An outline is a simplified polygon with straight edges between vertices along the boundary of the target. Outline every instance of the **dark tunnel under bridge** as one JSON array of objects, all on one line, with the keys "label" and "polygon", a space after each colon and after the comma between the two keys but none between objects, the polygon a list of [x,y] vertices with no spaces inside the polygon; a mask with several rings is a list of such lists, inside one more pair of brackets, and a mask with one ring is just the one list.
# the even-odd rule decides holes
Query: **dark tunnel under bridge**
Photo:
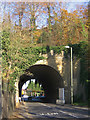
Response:
[{"label": "dark tunnel under bridge", "polygon": [[25,71],[28,72],[29,72],[33,74],[33,76],[25,74],[24,73],[21,77],[20,75],[19,88],[19,96],[21,96],[21,89],[24,83],[29,80],[34,78],[36,81],[36,82],[38,81],[39,83],[40,85],[41,83],[45,93],[45,95],[48,101],[50,102],[50,101],[52,102],[56,100],[56,98],[57,100],[59,96],[58,94],[58,90],[59,88],[63,88],[64,87],[63,80],[59,72],[57,71],[53,68],[47,65],[34,65],[30,67],[28,67],[30,68]]}]

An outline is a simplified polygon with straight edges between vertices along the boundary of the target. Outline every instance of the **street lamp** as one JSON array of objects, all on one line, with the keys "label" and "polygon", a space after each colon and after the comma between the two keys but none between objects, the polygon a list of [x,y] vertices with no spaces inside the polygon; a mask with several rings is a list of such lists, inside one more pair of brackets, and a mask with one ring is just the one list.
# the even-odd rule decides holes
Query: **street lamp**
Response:
[{"label": "street lamp", "polygon": [[73,66],[72,53],[72,47],[68,46],[65,46],[65,48],[71,48],[71,104],[73,104]]}]

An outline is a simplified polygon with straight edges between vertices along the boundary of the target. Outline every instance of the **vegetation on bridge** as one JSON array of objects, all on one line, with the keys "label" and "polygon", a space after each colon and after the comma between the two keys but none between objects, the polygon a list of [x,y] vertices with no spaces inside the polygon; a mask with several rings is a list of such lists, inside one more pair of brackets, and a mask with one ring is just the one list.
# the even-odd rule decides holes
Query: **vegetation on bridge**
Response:
[{"label": "vegetation on bridge", "polygon": [[[63,49],[65,52],[65,54],[69,54],[71,50],[63,48],[66,44],[73,47],[73,55],[75,55],[80,58],[82,58],[81,61],[81,67],[84,71],[81,71],[81,79],[86,85],[87,87],[88,78],[86,73],[88,73],[88,69],[87,64],[88,58],[87,54],[88,48],[88,42],[87,44],[88,36],[88,30],[89,26],[88,19],[88,6],[86,5],[81,5],[77,8],[71,12],[67,12],[69,11],[64,7],[63,8],[63,3],[34,3],[26,3],[22,2],[24,3],[8,3],[6,4],[2,3],[4,6],[4,11],[2,23],[2,37],[1,35],[2,43],[2,65],[3,71],[2,78],[4,82],[2,83],[8,83],[8,87],[6,89],[10,91],[11,92],[15,91],[15,82],[24,71],[26,69],[32,65],[38,60],[45,59],[39,54],[42,53],[48,53],[47,46],[49,46],[49,50],[53,49],[55,53],[60,53]],[[43,23],[44,18],[42,20],[41,19],[43,15],[49,17],[46,17],[46,24]],[[7,13],[6,8],[9,8],[8,12]],[[41,24],[40,21],[42,21],[43,22]],[[5,86],[2,88],[5,89]],[[10,10],[13,9],[12,11]],[[37,25],[38,22],[38,27]]]}]

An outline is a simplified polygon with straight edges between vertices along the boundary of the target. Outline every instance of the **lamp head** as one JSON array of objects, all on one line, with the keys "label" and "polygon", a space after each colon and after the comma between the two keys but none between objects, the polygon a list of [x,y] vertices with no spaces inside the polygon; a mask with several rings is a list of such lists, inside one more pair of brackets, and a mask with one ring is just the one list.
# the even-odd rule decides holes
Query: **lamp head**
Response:
[{"label": "lamp head", "polygon": [[65,48],[70,48],[70,46],[65,46]]}]

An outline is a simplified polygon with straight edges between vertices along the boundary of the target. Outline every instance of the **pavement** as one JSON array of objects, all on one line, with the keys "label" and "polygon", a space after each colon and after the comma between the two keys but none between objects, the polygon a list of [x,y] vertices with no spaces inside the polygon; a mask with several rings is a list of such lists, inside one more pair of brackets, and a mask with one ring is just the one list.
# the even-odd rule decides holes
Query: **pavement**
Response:
[{"label": "pavement", "polygon": [[15,119],[23,119],[32,118],[31,114],[28,114],[27,110],[29,109],[26,107],[26,103],[25,102],[21,104],[18,104],[20,105],[16,108],[15,109],[13,112],[11,116],[9,116],[9,119],[13,120],[13,119],[17,120]]},{"label": "pavement", "polygon": [[69,105],[65,104],[66,105],[59,105],[47,103],[33,102],[25,102],[24,104],[20,104],[19,107],[14,110],[13,114],[9,117],[11,119],[9,120],[14,120],[25,119],[23,120],[27,119],[26,120],[28,119],[33,120],[31,119],[36,120],[44,120],[42,119],[50,120],[48,119],[52,120],[51,119],[57,120],[58,119],[67,120],[71,119],[72,120],[83,119],[85,120],[90,119],[90,116],[88,111],[89,111],[87,107],[81,107]]}]

